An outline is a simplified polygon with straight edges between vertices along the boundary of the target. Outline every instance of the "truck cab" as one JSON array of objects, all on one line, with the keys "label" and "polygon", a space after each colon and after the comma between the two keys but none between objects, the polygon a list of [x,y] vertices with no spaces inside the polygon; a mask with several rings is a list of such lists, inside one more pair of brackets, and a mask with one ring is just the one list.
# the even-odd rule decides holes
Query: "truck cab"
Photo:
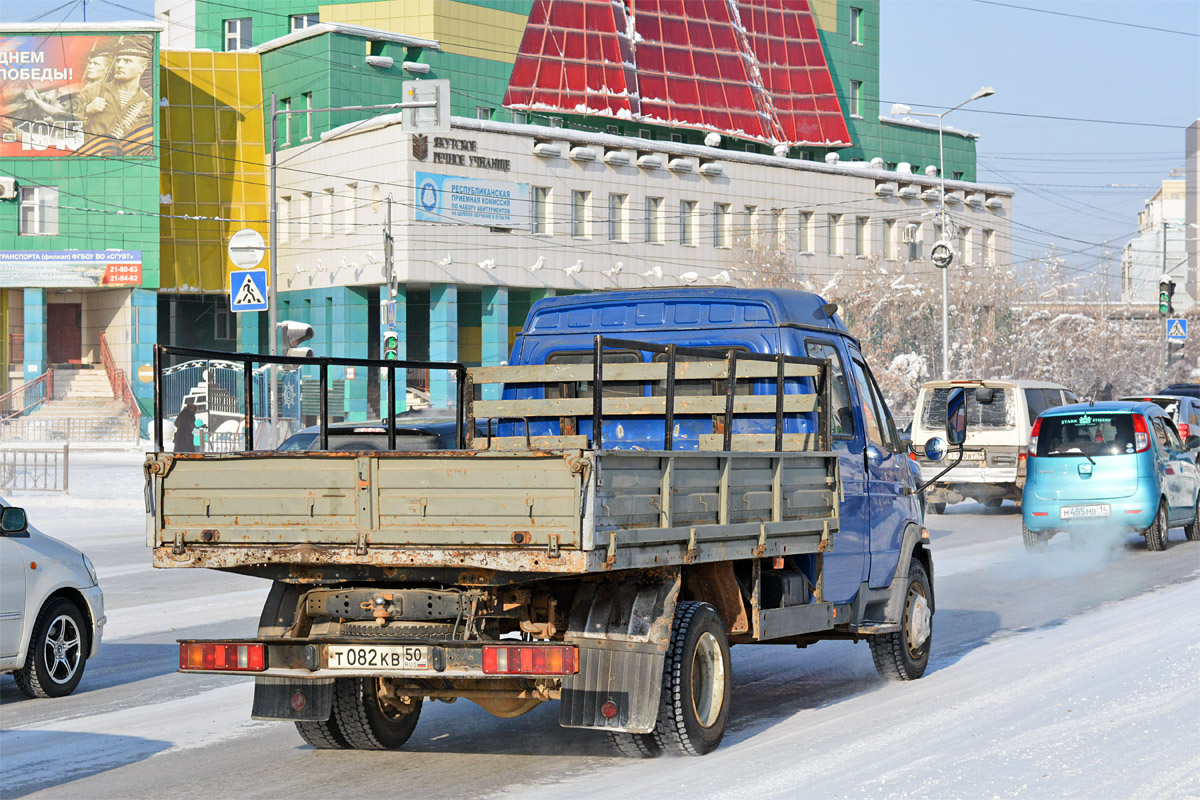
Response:
[{"label": "truck cab", "polygon": [[[837,546],[825,555],[826,597],[833,602],[853,602],[862,587],[878,589],[889,585],[896,571],[906,530],[923,522],[915,479],[890,412],[857,342],[838,317],[835,304],[828,304],[815,294],[793,290],[720,288],[716,287],[622,291],[547,298],[535,304],[514,344],[510,363],[524,365],[590,363],[595,336],[622,336],[653,343],[827,359],[831,366],[832,438],[843,488]],[[661,449],[664,435],[661,421],[629,420],[608,420],[602,436],[604,447],[614,449]],[[703,436],[714,434],[712,420],[696,417],[677,422],[672,436],[675,449],[697,449]],[[605,351],[605,363],[627,363],[666,357],[618,349]],[[735,433],[753,433],[774,430],[773,417],[735,421]],[[785,420],[785,433],[809,432],[812,421],[798,416]],[[661,385],[628,386],[616,390],[650,396],[663,391]],[[562,433],[555,422],[532,423],[531,434]],[[754,384],[754,393],[774,394],[774,385],[768,380]],[[812,392],[813,388],[790,380],[786,392]],[[584,421],[578,433],[593,436],[589,423]],[[505,397],[519,397],[522,390],[509,388]]]}]

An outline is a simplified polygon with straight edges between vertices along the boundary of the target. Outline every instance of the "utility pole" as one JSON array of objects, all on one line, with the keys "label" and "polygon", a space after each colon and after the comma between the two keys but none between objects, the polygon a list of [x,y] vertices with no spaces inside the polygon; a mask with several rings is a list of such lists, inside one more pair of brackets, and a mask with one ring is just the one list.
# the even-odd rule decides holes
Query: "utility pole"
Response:
[{"label": "utility pole", "polygon": [[[1162,337],[1163,375],[1163,382],[1165,382],[1169,368],[1169,342],[1167,337],[1169,325],[1169,313],[1163,316]],[[1163,279],[1167,278],[1167,222],[1165,218],[1165,204],[1163,210],[1164,214],[1164,218],[1161,222],[1162,240],[1162,271]]]},{"label": "utility pole", "polygon": [[[277,340],[278,302],[277,284],[278,280],[277,255],[276,165],[277,131],[277,96],[272,92],[271,99],[270,134],[269,205],[269,261],[268,284],[268,326],[269,354],[273,356],[278,352]],[[264,443],[266,447],[273,449],[276,444],[278,417],[278,380],[277,365],[273,363],[268,366],[269,378],[269,410],[270,420],[268,440]]]}]

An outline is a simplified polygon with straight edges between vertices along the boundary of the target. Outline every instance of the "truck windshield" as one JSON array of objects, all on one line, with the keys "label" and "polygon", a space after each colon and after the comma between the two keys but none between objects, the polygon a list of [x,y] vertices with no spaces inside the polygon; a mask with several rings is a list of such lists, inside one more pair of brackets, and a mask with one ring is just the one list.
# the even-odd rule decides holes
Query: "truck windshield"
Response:
[{"label": "truck windshield", "polygon": [[[1012,389],[996,390],[992,404],[981,404],[976,401],[974,389],[968,385],[966,393],[967,398],[966,407],[968,430],[1013,428],[1015,424],[1013,410]],[[923,408],[921,413],[922,427],[928,430],[939,430],[944,428],[946,403],[951,387],[937,387],[926,391]]]},{"label": "truck windshield", "polygon": [[1036,456],[1041,457],[1094,457],[1131,454],[1135,449],[1135,440],[1131,415],[1127,414],[1108,414],[1082,413],[1077,415],[1041,417]]}]

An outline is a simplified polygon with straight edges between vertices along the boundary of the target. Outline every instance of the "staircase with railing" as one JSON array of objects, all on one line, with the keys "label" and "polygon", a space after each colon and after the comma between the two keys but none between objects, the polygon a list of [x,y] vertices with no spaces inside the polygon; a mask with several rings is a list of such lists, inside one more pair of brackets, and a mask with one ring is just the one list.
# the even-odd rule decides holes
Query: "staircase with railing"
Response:
[{"label": "staircase with railing", "polygon": [[140,409],[135,399],[129,379],[125,370],[117,367],[110,348],[103,333],[100,333],[100,346],[101,360],[112,388],[114,398],[120,400],[129,415],[132,422],[135,426],[140,426]]},{"label": "staircase with railing", "polygon": [[37,378],[0,396],[0,420],[9,419],[25,415],[53,397],[54,385],[54,369],[51,368]]}]

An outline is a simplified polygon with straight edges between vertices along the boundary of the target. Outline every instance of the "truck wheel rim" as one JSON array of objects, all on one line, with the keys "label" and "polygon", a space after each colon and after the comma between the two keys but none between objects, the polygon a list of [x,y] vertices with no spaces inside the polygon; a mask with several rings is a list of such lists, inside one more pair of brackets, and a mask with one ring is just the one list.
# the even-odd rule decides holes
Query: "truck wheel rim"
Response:
[{"label": "truck wheel rim", "polygon": [[693,655],[691,674],[693,711],[697,720],[702,727],[709,728],[715,724],[720,714],[723,704],[725,689],[725,667],[720,646],[716,637],[711,632],[704,632],[699,639]]},{"label": "truck wheel rim", "polygon": [[47,630],[44,643],[44,660],[48,677],[56,684],[66,684],[72,679],[77,671],[81,657],[81,639],[79,631],[73,619],[67,615],[60,615],[53,620]]},{"label": "truck wheel rim", "polygon": [[931,610],[922,588],[914,581],[909,588],[906,619],[905,619],[907,647],[911,658],[917,658],[928,640],[931,632]]}]

